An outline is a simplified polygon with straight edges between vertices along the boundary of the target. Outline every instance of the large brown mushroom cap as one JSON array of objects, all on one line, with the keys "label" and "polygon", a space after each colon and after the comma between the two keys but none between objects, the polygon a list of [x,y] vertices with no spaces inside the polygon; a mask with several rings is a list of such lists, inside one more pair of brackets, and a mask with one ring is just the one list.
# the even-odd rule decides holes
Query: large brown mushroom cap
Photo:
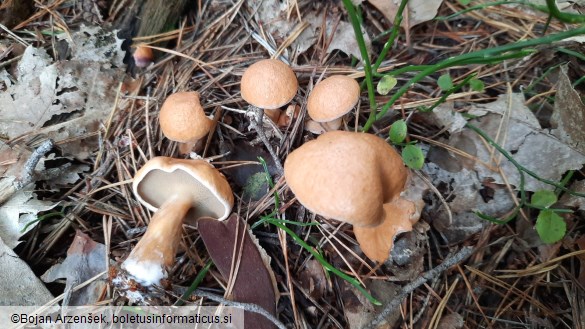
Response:
[{"label": "large brown mushroom cap", "polygon": [[314,120],[318,122],[328,122],[339,118],[348,113],[358,103],[360,92],[360,87],[355,79],[341,75],[333,75],[323,80],[316,85],[311,92],[308,98],[307,105],[308,114]]},{"label": "large brown mushroom cap", "polygon": [[374,260],[384,262],[389,256],[396,234],[411,230],[413,222],[418,220],[416,207],[414,203],[401,197],[401,193],[407,181],[408,173],[399,154],[382,139],[370,134],[341,131],[332,131],[325,133],[315,140],[308,142],[289,154],[284,165],[284,172],[287,183],[299,202],[311,211],[323,216],[353,224],[355,236],[365,255]]},{"label": "large brown mushroom cap", "polygon": [[168,139],[183,143],[190,143],[195,142],[207,135],[212,125],[212,121],[206,115],[200,103],[200,96],[198,92],[178,92],[168,96],[161,108],[159,115],[159,119],[162,132]]},{"label": "large brown mushroom cap", "polygon": [[187,218],[196,219],[203,217],[211,217],[220,220],[226,219],[230,213],[234,202],[232,190],[224,176],[212,166],[204,160],[177,159],[166,157],[155,157],[147,162],[135,175],[133,183],[133,191],[138,200],[150,210],[155,212],[166,201],[169,196],[179,192],[192,197],[192,203]]},{"label": "large brown mushroom cap", "polygon": [[326,217],[332,218],[360,226],[376,226],[384,219],[383,204],[391,202],[398,198],[406,183],[407,171],[399,154],[381,138],[370,134],[340,131],[332,131],[323,134],[315,140],[308,142],[289,154],[284,165],[284,172],[287,183],[301,204],[311,211]]},{"label": "large brown mushroom cap", "polygon": [[265,59],[257,62],[248,67],[244,73],[241,80],[241,94],[243,99],[248,103],[259,108],[270,110],[279,108],[290,102],[296,94],[298,89],[298,82],[296,76],[292,70],[287,64],[275,59]]}]

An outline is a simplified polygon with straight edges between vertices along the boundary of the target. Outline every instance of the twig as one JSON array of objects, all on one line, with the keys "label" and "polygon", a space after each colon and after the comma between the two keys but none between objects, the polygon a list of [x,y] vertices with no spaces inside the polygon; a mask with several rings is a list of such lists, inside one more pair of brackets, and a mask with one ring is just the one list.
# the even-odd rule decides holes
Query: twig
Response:
[{"label": "twig", "polygon": [[33,182],[34,174],[34,170],[40,160],[54,145],[52,140],[48,139],[32,152],[29,159],[25,162],[24,167],[20,176],[5,187],[0,190],[0,205],[4,203],[13,196],[12,195],[24,187]]},{"label": "twig", "polygon": [[286,329],[286,326],[271,314],[261,307],[255,304],[245,303],[228,300],[217,295],[204,291],[200,289],[196,289],[194,293],[195,295],[211,299],[212,300],[226,305],[232,307],[243,309],[243,310],[260,314],[264,316],[280,329]]},{"label": "twig", "polygon": [[452,256],[448,258],[442,263],[434,268],[423,274],[413,281],[402,288],[399,294],[388,304],[384,308],[377,317],[364,327],[364,329],[371,329],[376,328],[377,325],[382,322],[401,304],[403,299],[416,289],[428,281],[438,276],[451,267],[461,262],[472,254],[474,251],[474,247],[463,247],[462,249]]},{"label": "twig", "polygon": [[29,159],[25,163],[23,172],[20,178],[14,183],[18,190],[25,186],[32,182],[33,178],[34,170],[40,160],[54,145],[52,140],[48,139],[41,144],[38,148],[34,150]]},{"label": "twig", "polygon": [[265,145],[275,164],[280,176],[284,175],[284,170],[280,161],[277,155],[274,151],[267,138],[264,132],[262,121],[263,123],[264,110],[260,108],[253,106],[249,106],[251,111],[256,114],[256,117],[251,117],[251,126],[257,133],[260,139]]}]

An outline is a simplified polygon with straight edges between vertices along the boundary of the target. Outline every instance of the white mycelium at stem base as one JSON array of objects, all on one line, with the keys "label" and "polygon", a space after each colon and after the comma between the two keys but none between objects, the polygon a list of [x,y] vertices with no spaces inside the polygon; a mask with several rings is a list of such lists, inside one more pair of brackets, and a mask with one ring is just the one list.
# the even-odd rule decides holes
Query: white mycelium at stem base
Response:
[{"label": "white mycelium at stem base", "polygon": [[174,159],[167,157],[155,157],[147,162],[135,175],[133,183],[133,191],[138,200],[150,210],[155,212],[146,232],[122,265],[131,277],[144,286],[159,284],[161,279],[167,278],[167,269],[173,265],[181,235],[182,224],[185,218],[196,220],[202,217],[209,217],[221,220],[226,219],[230,213],[234,203],[232,191],[225,177],[211,165],[203,160]]}]

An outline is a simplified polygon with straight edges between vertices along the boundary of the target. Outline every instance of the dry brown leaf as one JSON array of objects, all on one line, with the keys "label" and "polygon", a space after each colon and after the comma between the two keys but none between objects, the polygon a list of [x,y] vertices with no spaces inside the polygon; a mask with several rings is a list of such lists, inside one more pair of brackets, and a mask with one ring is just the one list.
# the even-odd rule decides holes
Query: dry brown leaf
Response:
[{"label": "dry brown leaf", "polygon": [[[231,291],[226,291],[228,298],[237,301],[259,305],[271,314],[276,316],[276,306],[278,291],[273,270],[270,266],[270,258],[262,248],[244,220],[233,213],[228,219],[221,221],[211,218],[202,218],[198,220],[198,226],[199,232],[212,260],[226,281],[231,284]],[[274,327],[273,323],[260,314],[246,311],[244,317],[248,327],[261,329]],[[232,266],[237,263],[237,268]]]},{"label": "dry brown leaf", "polygon": [[[329,44],[326,52],[329,53],[335,50],[339,50],[347,55],[352,55],[357,58],[362,59],[352,25],[344,21],[338,21],[338,17],[330,15],[319,15],[313,12],[310,12],[302,17],[309,25],[299,36],[293,43],[293,47],[298,54],[303,53],[315,43],[323,25],[323,20],[326,16],[326,21],[324,26],[326,26],[325,37],[327,39],[332,38]],[[365,43],[369,53],[371,53],[371,40],[362,28]]]},{"label": "dry brown leaf", "polygon": [[[38,219],[38,213],[50,210],[58,205],[51,202],[38,200],[34,191],[34,187],[30,185],[17,192],[6,202],[0,208],[0,237],[9,248],[14,248],[20,243],[18,240],[36,225],[29,225]],[[8,178],[0,181],[2,183],[13,182]]]},{"label": "dry brown leaf", "polygon": [[[353,286],[345,281],[341,281],[341,296],[343,303],[345,316],[348,318],[348,324],[350,329],[359,329],[370,323],[383,308],[383,306],[374,306],[368,301],[366,297]],[[372,296],[380,301],[384,305],[390,302],[401,288],[397,285],[390,282],[379,280],[371,280],[366,283],[367,289],[371,291]],[[400,316],[400,309],[396,309],[385,321],[374,328],[379,329],[386,329],[393,328]]]},{"label": "dry brown leaf", "polygon": [[[482,111],[489,111],[488,115],[469,121],[486,133],[513,156],[518,163],[543,178],[558,182],[566,171],[579,169],[585,162],[585,155],[582,154],[542,129],[535,116],[524,104],[524,96],[518,93],[508,95],[501,95],[497,101],[491,103],[475,105],[469,114],[478,115]],[[494,159],[501,159],[501,167],[508,182],[516,187],[520,187],[520,175],[515,166],[496,151]],[[496,164],[490,156],[491,152],[477,134],[473,133],[469,136],[474,143],[476,150],[476,156],[483,162]],[[499,173],[495,172],[481,164],[476,163],[475,168],[481,180],[492,179],[495,184],[505,184],[505,180]],[[524,187],[528,192],[543,189],[551,190],[553,187],[526,175],[526,181]],[[537,162],[535,156],[539,157]],[[507,98],[511,98],[510,103]]]},{"label": "dry brown leaf", "polygon": [[[496,150],[492,155],[491,150],[479,135],[465,127],[461,132],[451,134],[450,139],[443,142],[478,159],[467,158],[438,147],[433,147],[427,156],[430,161],[425,167],[425,171],[439,188],[447,200],[453,215],[453,222],[449,223],[445,207],[437,205],[433,225],[451,242],[457,242],[481,230],[485,222],[475,215],[474,210],[490,216],[500,217],[508,213],[514,206],[512,199],[505,187],[506,181],[514,188],[520,188],[520,175],[516,167]],[[468,121],[493,139],[501,146],[521,165],[545,179],[559,181],[564,173],[569,170],[579,169],[585,162],[585,156],[543,130],[535,116],[524,104],[523,94],[501,95],[497,101],[491,103],[474,105],[467,113],[480,117]],[[553,188],[525,174],[525,190],[530,191]],[[503,177],[496,169],[499,162]],[[485,166],[485,163],[490,164],[492,168]]]},{"label": "dry brown leaf", "polygon": [[313,259],[309,259],[305,264],[302,269],[299,275],[299,282],[305,290],[313,299],[318,300],[323,297],[325,293],[329,288],[328,281],[324,271],[323,267],[317,260]]},{"label": "dry brown leaf", "polygon": [[[577,207],[582,210],[585,209],[585,198],[572,195],[567,193],[563,195],[559,201],[560,204],[567,207]],[[581,180],[573,182],[570,187],[571,190],[580,193],[585,193],[585,180]]]},{"label": "dry brown leaf", "polygon": [[[2,271],[0,278],[0,305],[5,306],[40,305],[44,305],[54,298],[41,281],[37,277],[27,264],[23,261],[13,252],[12,248],[4,244],[0,238],[0,267]],[[7,321],[1,323],[8,323]]]},{"label": "dry brown leaf", "polygon": [[55,140],[60,146],[64,154],[84,159],[98,147],[98,131],[109,115],[113,107],[118,84],[124,74],[121,65],[122,52],[119,47],[120,42],[112,31],[107,33],[95,28],[82,28],[81,32],[74,33],[71,44],[72,52],[71,60],[53,63],[44,49],[28,47],[17,67],[16,83],[7,82],[6,90],[0,92],[0,115],[3,119],[0,123],[0,136],[9,139],[23,138],[27,140],[38,135]]},{"label": "dry brown leaf", "polygon": [[585,130],[582,128],[585,127],[585,107],[578,92],[573,88],[570,80],[567,75],[568,65],[562,65],[560,71],[555,100],[554,109],[551,119],[553,125],[556,129],[552,129],[552,134],[556,136],[562,141],[571,146],[583,154],[585,154]]},{"label": "dry brown leaf", "polygon": [[[327,40],[331,40],[326,51],[328,53],[338,50],[348,55],[352,55],[361,59],[361,54],[351,24],[345,21],[339,21],[339,15],[329,13],[324,15],[315,11],[307,11],[303,13],[302,21],[309,24],[292,43],[291,48],[295,51],[296,55],[303,53],[313,46],[317,40],[323,26],[326,26],[325,37]],[[252,9],[258,8],[255,17],[257,21],[262,27],[266,31],[275,39],[277,45],[280,45],[291,33],[300,22],[296,14],[292,14],[291,17],[287,18],[290,11],[286,1],[272,0],[252,0],[248,2]],[[368,35],[364,31],[364,37],[367,49],[371,51],[371,41]],[[327,20],[323,24],[323,18]]]},{"label": "dry brown leaf", "polygon": [[462,316],[460,314],[456,313],[451,313],[441,318],[439,323],[437,327],[437,329],[460,329],[462,328],[464,324],[464,320]]},{"label": "dry brown leaf", "polygon": [[107,270],[106,257],[106,250],[105,246],[92,240],[89,236],[78,230],[73,241],[68,250],[66,259],[60,264],[54,265],[45,273],[40,278],[45,282],[52,282],[61,278],[66,278],[66,286],[65,291],[66,295],[64,305],[76,306],[91,305],[99,301],[106,287],[106,274],[100,279],[94,281],[88,285],[74,292],[70,290],[101,273]]},{"label": "dry brown leaf", "polygon": [[[438,9],[444,0],[410,0],[407,5],[408,9],[408,12],[403,14],[403,19],[401,26],[409,29],[418,24],[431,20],[437,15]],[[401,2],[400,0],[367,0],[376,8],[391,22],[393,22]]]}]

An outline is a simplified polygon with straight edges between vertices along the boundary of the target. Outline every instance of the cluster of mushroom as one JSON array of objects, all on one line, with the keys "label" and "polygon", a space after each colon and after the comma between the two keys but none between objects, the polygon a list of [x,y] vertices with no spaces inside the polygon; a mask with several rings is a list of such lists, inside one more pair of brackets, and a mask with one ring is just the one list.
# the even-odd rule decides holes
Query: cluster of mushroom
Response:
[{"label": "cluster of mushroom", "polygon": [[[286,64],[276,59],[265,59],[257,62],[246,69],[241,80],[241,94],[243,99],[252,106],[263,109],[267,117],[280,126],[286,126],[292,116],[296,117],[297,111],[290,113],[284,113],[279,109],[289,103],[297,93],[298,87],[298,82],[293,70]],[[358,102],[361,88],[355,79],[341,75],[333,75],[316,84],[308,97],[307,110],[311,120],[306,121],[305,128],[314,134],[320,134],[326,131],[338,130],[341,126],[343,116],[350,112]]]},{"label": "cluster of mushroom", "polygon": [[[323,216],[353,224],[355,236],[364,254],[371,259],[382,262],[388,258],[397,234],[412,230],[412,224],[418,220],[421,211],[412,202],[400,196],[408,180],[408,171],[396,150],[382,139],[370,134],[337,131],[341,127],[343,117],[352,110],[359,101],[360,87],[356,80],[346,76],[334,75],[317,83],[309,95],[307,103],[307,112],[311,119],[305,123],[305,129],[321,136],[315,140],[306,143],[288,155],[284,168],[286,182],[300,203],[313,212]],[[298,85],[295,75],[287,65],[277,60],[263,60],[251,66],[244,74],[241,85],[242,97],[253,106],[264,108],[268,117],[276,123],[282,114],[278,108],[288,103],[295,95]]]},{"label": "cluster of mushroom", "polygon": [[[306,123],[307,128],[322,135],[315,140],[306,143],[288,155],[284,168],[284,175],[289,186],[299,201],[310,210],[321,215],[353,224],[356,238],[365,254],[373,260],[382,261],[387,260],[396,233],[410,230],[416,218],[416,208],[411,202],[400,197],[409,174],[397,152],[381,138],[368,134],[339,131],[342,119],[358,102],[360,91],[358,83],[352,78],[336,75],[323,80],[314,87],[308,99],[307,108],[311,120]],[[167,277],[167,271],[173,265],[181,235],[183,221],[210,217],[221,221],[229,217],[234,202],[232,190],[225,177],[207,161],[155,157],[147,162],[137,173],[133,182],[133,191],[137,199],[150,210],[155,212],[145,234],[121,266],[138,282],[146,286],[157,284]],[[267,59],[251,65],[242,76],[241,91],[243,99],[253,106],[262,109],[271,120],[278,122],[284,114],[280,109],[295,97],[298,87],[296,76],[289,66],[279,60]],[[185,154],[202,149],[204,137],[208,135],[214,122],[204,113],[198,92],[178,92],[168,97],[161,108],[159,118],[162,132],[168,138],[179,143],[179,153]]]}]

